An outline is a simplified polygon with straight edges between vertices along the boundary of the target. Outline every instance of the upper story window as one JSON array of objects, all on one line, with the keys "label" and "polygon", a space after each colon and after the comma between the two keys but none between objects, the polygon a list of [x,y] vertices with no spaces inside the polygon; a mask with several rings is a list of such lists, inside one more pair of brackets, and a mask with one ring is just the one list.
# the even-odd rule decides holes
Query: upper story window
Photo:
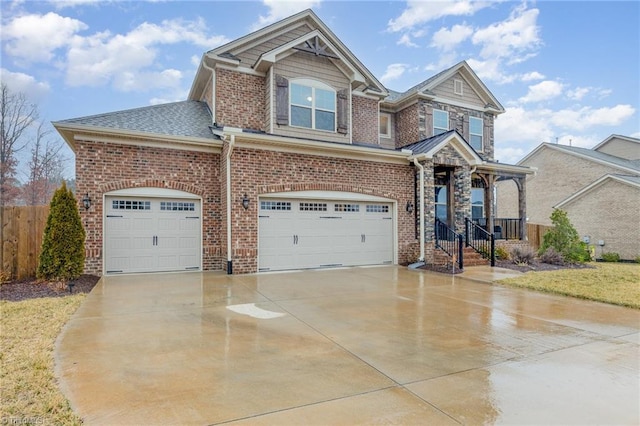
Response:
[{"label": "upper story window", "polygon": [[448,112],[446,111],[434,109],[433,112],[433,136],[449,131],[449,121]]},{"label": "upper story window", "polygon": [[379,136],[387,138],[391,137],[391,115],[386,113],[380,113],[379,120]]},{"label": "upper story window", "polygon": [[304,79],[300,79],[291,82],[290,87],[290,124],[294,126],[320,130],[332,131],[336,131],[336,91],[326,84],[312,80]]},{"label": "upper story window", "polygon": [[483,120],[479,118],[473,117],[469,117],[469,125],[470,143],[473,148],[478,151],[483,151]]}]

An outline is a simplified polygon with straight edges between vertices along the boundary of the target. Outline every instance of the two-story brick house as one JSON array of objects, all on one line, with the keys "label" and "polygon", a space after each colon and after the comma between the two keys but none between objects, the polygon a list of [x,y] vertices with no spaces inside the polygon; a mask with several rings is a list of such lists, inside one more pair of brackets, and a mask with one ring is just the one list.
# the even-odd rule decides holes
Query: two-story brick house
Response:
[{"label": "two-story brick house", "polygon": [[230,273],[432,261],[434,253],[434,225],[436,217],[460,233],[468,216],[492,223],[493,185],[499,179],[514,179],[520,188],[518,206],[521,218],[525,218],[524,183],[528,168],[494,162],[494,119],[505,110],[465,62],[459,63],[401,94],[385,88],[313,12],[309,9],[203,54],[187,101],[60,121],[53,124],[75,152],[78,198],[91,199],[91,207],[80,211],[87,230],[86,272],[103,273],[225,269]]}]

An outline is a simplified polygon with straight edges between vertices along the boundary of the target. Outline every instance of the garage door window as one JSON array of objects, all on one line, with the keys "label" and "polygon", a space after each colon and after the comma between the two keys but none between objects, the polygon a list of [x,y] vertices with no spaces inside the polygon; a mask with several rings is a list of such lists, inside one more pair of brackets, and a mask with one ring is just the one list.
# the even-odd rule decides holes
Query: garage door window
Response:
[{"label": "garage door window", "polygon": [[286,211],[290,211],[291,209],[291,202],[271,201],[261,201],[261,210],[271,210]]},{"label": "garage door window", "polygon": [[360,205],[358,204],[335,204],[335,212],[359,212],[360,210]]},{"label": "garage door window", "polygon": [[195,211],[195,203],[191,202],[160,202],[160,211]]},{"label": "garage door window", "polygon": [[371,213],[388,213],[389,211],[389,206],[387,205],[367,205],[366,208],[366,212]]},{"label": "garage door window", "polygon": [[303,202],[301,203],[300,204],[300,211],[327,211],[327,204],[325,203],[311,203]]},{"label": "garage door window", "polygon": [[126,200],[112,200],[112,210],[151,210],[150,201]]}]

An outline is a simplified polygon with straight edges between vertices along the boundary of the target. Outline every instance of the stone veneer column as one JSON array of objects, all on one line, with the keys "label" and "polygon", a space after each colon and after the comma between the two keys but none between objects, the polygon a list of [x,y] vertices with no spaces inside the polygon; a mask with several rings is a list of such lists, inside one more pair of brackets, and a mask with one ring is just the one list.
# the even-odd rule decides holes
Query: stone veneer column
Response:
[{"label": "stone veneer column", "polygon": [[455,231],[462,234],[465,230],[465,217],[471,217],[471,172],[469,166],[465,164],[465,166],[456,167],[453,176],[454,182],[454,200],[455,222]]},{"label": "stone veneer column", "polygon": [[433,263],[433,257],[435,246],[435,235],[434,231],[435,221],[435,190],[434,167],[433,160],[427,160],[420,163],[424,166],[424,204],[422,207],[424,210],[424,219],[423,230],[425,237],[425,261],[428,265]]}]

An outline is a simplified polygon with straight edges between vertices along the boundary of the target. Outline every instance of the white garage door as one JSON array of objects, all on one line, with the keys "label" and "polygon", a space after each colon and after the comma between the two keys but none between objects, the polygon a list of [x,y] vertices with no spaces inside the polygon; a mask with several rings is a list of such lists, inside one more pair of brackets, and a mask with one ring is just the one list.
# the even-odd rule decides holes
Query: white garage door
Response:
[{"label": "white garage door", "polygon": [[388,203],[353,201],[302,200],[286,199],[262,199],[260,203],[259,220],[259,271],[265,271],[346,266],[385,264],[393,263],[393,225],[392,204]]},{"label": "white garage door", "polygon": [[197,270],[201,268],[201,224],[200,201],[191,199],[151,198],[137,197],[109,196],[105,199],[105,273],[159,272],[164,271]]}]

